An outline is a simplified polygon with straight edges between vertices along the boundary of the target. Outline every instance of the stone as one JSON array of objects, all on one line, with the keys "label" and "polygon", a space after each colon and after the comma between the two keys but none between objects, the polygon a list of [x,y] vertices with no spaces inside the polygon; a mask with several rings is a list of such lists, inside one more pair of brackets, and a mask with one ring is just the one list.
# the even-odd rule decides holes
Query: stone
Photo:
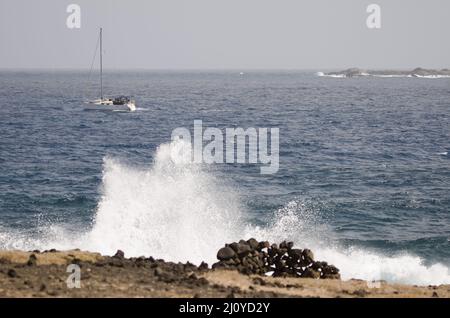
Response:
[{"label": "stone", "polygon": [[221,261],[224,265],[231,266],[237,265],[233,258],[227,260],[223,260]]},{"label": "stone", "polygon": [[267,241],[262,241],[258,243],[258,250],[261,251],[263,249],[268,248],[270,247],[270,243]]},{"label": "stone", "polygon": [[237,253],[240,258],[242,258],[246,256],[251,252],[251,248],[248,244],[244,244],[240,243],[239,245],[238,243],[238,249],[236,253]]},{"label": "stone", "polygon": [[288,255],[292,257],[293,259],[293,260],[297,261],[301,259],[302,257],[302,252],[304,252],[300,249],[291,249],[288,253]]},{"label": "stone", "polygon": [[216,262],[218,263],[214,263],[212,266],[212,270],[213,269],[227,268],[229,267],[222,262]]},{"label": "stone", "polygon": [[124,259],[125,257],[125,255],[123,251],[121,250],[117,250],[117,251],[113,257],[116,258],[120,259]]},{"label": "stone", "polygon": [[311,268],[306,268],[304,272],[302,273],[301,277],[305,278],[309,278],[318,279],[321,277],[321,273],[318,271]]},{"label": "stone", "polygon": [[201,270],[207,270],[208,268],[208,264],[204,262],[203,262],[199,265],[198,269]]},{"label": "stone", "polygon": [[280,271],[275,271],[272,276],[275,277],[280,277],[284,278],[289,276],[288,273]]},{"label": "stone", "polygon": [[29,257],[27,264],[29,266],[33,266],[37,265],[37,258],[35,254],[31,254]]},{"label": "stone", "polygon": [[276,269],[280,271],[284,271],[282,270],[284,269],[286,264],[285,265],[285,261],[281,260],[280,260],[276,262],[275,265]]},{"label": "stone", "polygon": [[266,284],[265,280],[259,277],[257,277],[253,279],[253,283],[257,285],[265,286]]},{"label": "stone", "polygon": [[164,272],[160,267],[156,267],[154,271],[154,275],[157,276],[161,276],[165,273]]},{"label": "stone", "polygon": [[315,270],[320,271],[322,270],[322,262],[316,262],[318,261],[314,262],[313,263],[311,266],[311,268]]},{"label": "stone", "polygon": [[231,247],[229,248],[233,249],[234,252],[237,252],[239,244],[239,243],[234,242],[230,244],[225,245],[227,246],[225,247]]},{"label": "stone", "polygon": [[13,269],[9,269],[7,273],[8,277],[15,278],[18,276],[16,271]]},{"label": "stone", "polygon": [[222,261],[231,259],[236,256],[236,254],[234,250],[232,248],[228,247],[224,247],[220,249],[217,254],[217,259],[218,259]]},{"label": "stone", "polygon": [[232,269],[238,270],[241,273],[248,275],[255,274],[264,275],[269,272],[273,272],[272,276],[277,277],[299,277],[336,279],[340,279],[339,269],[332,265],[329,265],[325,262],[315,262],[313,252],[308,249],[294,249],[293,242],[282,241],[279,245],[270,243],[266,241],[259,242],[252,238],[246,241],[240,239],[239,243],[234,242],[226,245],[218,251],[217,257],[220,261],[212,266],[213,269],[219,268]]},{"label": "stone", "polygon": [[248,244],[247,241],[243,240],[239,240],[238,244],[239,243],[240,244],[247,245]]},{"label": "stone", "polygon": [[249,238],[251,239],[247,240],[248,245],[250,246],[252,250],[257,250],[259,244],[257,240],[253,238]]},{"label": "stone", "polygon": [[197,280],[196,282],[197,286],[204,286],[209,285],[209,281],[206,278],[202,277],[198,279]]},{"label": "stone", "polygon": [[333,265],[328,265],[323,267],[322,266],[322,270],[324,274],[335,274],[339,273],[339,269],[337,268]]},{"label": "stone", "polygon": [[321,278],[324,279],[333,279],[340,280],[341,278],[341,277],[339,273],[331,274],[324,274],[326,273],[322,274]]},{"label": "stone", "polygon": [[71,260],[71,264],[75,264],[81,266],[81,260],[79,258],[75,258]]},{"label": "stone", "polygon": [[190,274],[188,278],[192,280],[197,280],[198,278],[196,274],[194,273],[191,274],[191,276]]},{"label": "stone", "polygon": [[308,263],[308,265],[314,262],[314,255],[312,251],[308,249],[304,249],[302,253],[302,257],[304,261]]}]

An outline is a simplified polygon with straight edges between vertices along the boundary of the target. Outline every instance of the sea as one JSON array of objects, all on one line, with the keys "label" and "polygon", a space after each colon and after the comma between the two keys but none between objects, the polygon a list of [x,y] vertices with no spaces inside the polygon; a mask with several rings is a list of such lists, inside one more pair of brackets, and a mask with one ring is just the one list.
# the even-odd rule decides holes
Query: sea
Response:
[{"label": "sea", "polygon": [[[84,71],[1,70],[0,75],[0,249],[42,250],[78,248],[110,255],[120,248],[128,257],[145,255],[176,262],[215,263],[217,250],[226,243],[253,237],[271,242],[292,241],[299,248],[311,248],[316,259],[337,265],[344,279],[385,280],[391,282],[425,285],[450,284],[450,79],[360,77],[356,78],[333,78],[317,76],[314,71],[115,71],[104,72],[104,92],[108,95],[132,95],[137,100],[137,112],[86,111],[84,101],[99,97],[99,77]],[[180,126],[192,130],[195,120],[201,120],[204,128],[279,128],[279,171],[273,174],[261,174],[259,164],[235,163],[200,164],[177,160],[186,147],[171,140],[172,131]]]}]

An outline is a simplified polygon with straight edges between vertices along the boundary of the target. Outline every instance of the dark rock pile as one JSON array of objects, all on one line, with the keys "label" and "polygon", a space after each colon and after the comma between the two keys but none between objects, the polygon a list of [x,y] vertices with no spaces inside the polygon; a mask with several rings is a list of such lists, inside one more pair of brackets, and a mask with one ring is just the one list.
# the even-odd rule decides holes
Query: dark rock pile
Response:
[{"label": "dark rock pile", "polygon": [[212,268],[236,269],[243,274],[256,274],[263,275],[267,273],[273,272],[272,277],[295,277],[333,279],[340,279],[339,269],[325,262],[315,261],[314,256],[312,251],[308,249],[297,249],[293,248],[293,242],[283,242],[278,245],[270,243],[266,241],[259,242],[253,238],[246,241],[242,240],[226,245],[218,251],[217,256],[219,262],[213,264]]}]

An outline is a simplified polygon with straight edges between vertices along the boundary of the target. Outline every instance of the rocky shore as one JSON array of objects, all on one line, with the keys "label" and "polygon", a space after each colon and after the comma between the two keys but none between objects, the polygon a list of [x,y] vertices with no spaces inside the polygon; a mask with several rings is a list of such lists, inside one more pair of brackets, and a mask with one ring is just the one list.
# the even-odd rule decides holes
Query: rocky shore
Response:
[{"label": "rocky shore", "polygon": [[212,265],[212,269],[234,269],[243,274],[256,274],[265,275],[271,273],[273,277],[290,277],[324,279],[340,279],[339,269],[325,262],[315,261],[313,252],[308,249],[294,249],[294,242],[283,242],[279,244],[272,244],[266,241],[259,242],[252,238],[246,241],[244,240],[227,244],[217,252],[217,257],[220,261]]},{"label": "rocky shore", "polygon": [[[341,281],[338,268],[325,262],[315,261],[312,251],[305,249],[295,249],[291,243],[272,244],[251,239],[227,244],[217,252],[218,262],[211,267],[207,264],[175,263],[149,257],[127,258],[123,252],[119,251],[113,256],[104,256],[97,253],[85,252],[79,250],[63,251],[50,250],[46,251],[0,251],[0,297],[237,297],[423,297],[450,297],[450,285],[432,286],[414,286],[391,284],[384,282],[368,282],[360,280]],[[73,267],[79,268],[79,288],[69,288],[68,282],[73,282]]]}]

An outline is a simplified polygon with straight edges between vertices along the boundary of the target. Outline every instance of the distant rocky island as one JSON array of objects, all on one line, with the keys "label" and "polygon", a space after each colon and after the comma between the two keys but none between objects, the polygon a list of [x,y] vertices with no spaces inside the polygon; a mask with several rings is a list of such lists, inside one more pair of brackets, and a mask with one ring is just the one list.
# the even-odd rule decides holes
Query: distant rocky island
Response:
[{"label": "distant rocky island", "polygon": [[347,78],[368,76],[379,77],[405,77],[428,78],[450,78],[450,69],[443,69],[439,70],[433,69],[427,69],[418,67],[412,70],[366,70],[358,68],[350,68],[342,71],[325,73],[323,72],[318,72],[317,75],[320,76],[342,78]]}]

